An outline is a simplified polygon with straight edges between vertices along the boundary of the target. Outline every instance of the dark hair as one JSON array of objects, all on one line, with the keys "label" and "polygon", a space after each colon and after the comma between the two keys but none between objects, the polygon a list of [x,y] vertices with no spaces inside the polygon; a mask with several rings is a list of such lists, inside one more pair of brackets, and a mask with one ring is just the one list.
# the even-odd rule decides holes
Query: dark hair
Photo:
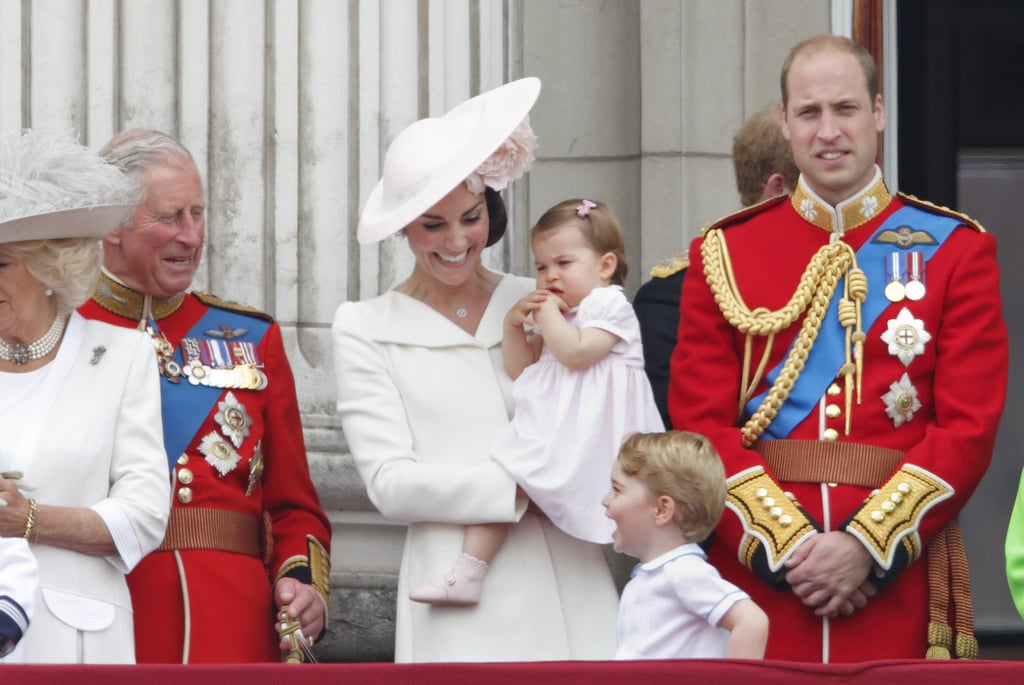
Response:
[{"label": "dark hair", "polygon": [[495,244],[504,236],[507,226],[507,214],[504,202],[499,192],[494,190],[489,187],[485,187],[485,200],[489,218],[489,228],[486,246],[489,247]]}]

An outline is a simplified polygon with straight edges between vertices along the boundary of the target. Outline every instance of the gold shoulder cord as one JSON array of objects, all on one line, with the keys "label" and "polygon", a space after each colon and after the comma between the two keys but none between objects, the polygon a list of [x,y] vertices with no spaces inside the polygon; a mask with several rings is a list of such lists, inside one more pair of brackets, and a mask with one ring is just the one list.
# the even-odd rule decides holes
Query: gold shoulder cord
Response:
[{"label": "gold shoulder cord", "polygon": [[[743,370],[738,407],[738,417],[763,376],[776,334],[787,328],[806,311],[804,322],[781,372],[761,405],[741,429],[744,445],[748,447],[757,441],[774,419],[803,369],[839,280],[846,275],[844,295],[839,304],[839,320],[846,330],[846,361],[837,374],[844,376],[846,388],[846,433],[850,429],[849,419],[855,385],[859,405],[862,370],[862,350],[865,337],[861,325],[861,306],[867,295],[867,279],[857,265],[853,248],[840,241],[822,246],[810,260],[793,295],[783,308],[773,312],[765,308],[749,309],[738,290],[728,250],[720,228],[706,232],[701,249],[706,280],[723,315],[732,326],[746,335]],[[750,378],[753,336],[767,337],[766,346],[754,376]]]}]

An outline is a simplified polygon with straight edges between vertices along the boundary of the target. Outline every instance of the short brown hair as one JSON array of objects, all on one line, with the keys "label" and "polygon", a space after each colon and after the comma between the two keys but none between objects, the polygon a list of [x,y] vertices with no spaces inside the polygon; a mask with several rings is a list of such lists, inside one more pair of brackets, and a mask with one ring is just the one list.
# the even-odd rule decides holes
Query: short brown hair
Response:
[{"label": "short brown hair", "polygon": [[737,188],[743,206],[749,206],[759,201],[768,178],[775,173],[781,173],[789,189],[795,188],[799,177],[799,170],[795,163],[789,142],[782,136],[779,104],[773,104],[751,116],[733,138],[732,155]]},{"label": "short brown hair", "polygon": [[624,242],[618,221],[610,209],[603,202],[586,200],[594,205],[582,218],[576,213],[583,205],[584,199],[571,199],[559,203],[547,210],[538,220],[531,230],[531,239],[543,233],[572,222],[576,225],[590,246],[600,254],[613,253],[617,259],[617,266],[610,279],[613,284],[624,285],[628,269],[625,254]]},{"label": "short brown hair", "polygon": [[698,542],[709,535],[722,515],[726,494],[726,483],[724,467],[718,454],[706,437],[692,432],[680,431],[670,431],[662,433],[635,433],[625,440],[618,454],[618,465],[625,475],[639,478],[655,497],[670,496],[676,503],[676,522],[688,542]]},{"label": "short brown hair", "polygon": [[782,102],[784,109],[788,104],[788,75],[793,63],[797,57],[804,53],[815,54],[830,51],[844,52],[854,57],[859,64],[865,77],[869,96],[873,101],[879,93],[877,67],[871,54],[860,44],[846,37],[829,34],[823,34],[806,39],[793,47],[783,64],[781,75],[781,88]]}]

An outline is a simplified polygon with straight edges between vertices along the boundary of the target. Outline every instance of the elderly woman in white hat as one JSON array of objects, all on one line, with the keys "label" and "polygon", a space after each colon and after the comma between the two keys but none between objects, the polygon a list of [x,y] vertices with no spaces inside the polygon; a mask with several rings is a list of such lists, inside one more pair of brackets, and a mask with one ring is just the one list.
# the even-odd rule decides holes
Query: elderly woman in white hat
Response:
[{"label": "elderly woman in white hat", "polygon": [[[535,287],[533,280],[490,271],[481,264],[481,252],[503,236],[507,217],[498,191],[525,172],[537,144],[526,118],[541,89],[537,78],[524,78],[477,96],[440,117],[419,120],[400,133],[386,153],[383,176],[364,206],[357,232],[361,243],[374,243],[400,231],[416,258],[412,273],[391,291],[370,300],[341,304],[332,324],[339,410],[346,439],[372,502],[384,516],[409,525],[399,576],[395,658],[400,662],[604,659],[614,655],[617,597],[602,549],[562,533],[518,495],[515,480],[488,456],[491,445],[512,411],[511,381],[504,368],[500,347],[506,311]],[[517,522],[491,567],[479,604],[471,607],[432,606],[408,600],[409,584],[447,566],[459,553],[466,523]]]},{"label": "elderly woman in white hat", "polygon": [[131,212],[132,189],[119,171],[70,138],[27,131],[0,132],[0,437],[0,537],[27,541],[38,563],[39,586],[29,627],[9,660],[52,663],[81,662],[130,663],[134,661],[132,610],[124,574],[162,541],[170,504],[167,458],[163,448],[157,368],[151,341],[140,332],[85,320],[73,310],[88,298],[100,273],[100,239]]}]

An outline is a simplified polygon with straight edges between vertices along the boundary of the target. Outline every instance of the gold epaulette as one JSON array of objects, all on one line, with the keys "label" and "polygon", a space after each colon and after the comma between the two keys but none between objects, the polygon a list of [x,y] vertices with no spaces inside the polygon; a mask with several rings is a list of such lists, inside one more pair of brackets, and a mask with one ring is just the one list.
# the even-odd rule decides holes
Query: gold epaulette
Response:
[{"label": "gold epaulette", "polygon": [[941,205],[938,205],[902,192],[898,192],[897,196],[906,203],[910,205],[932,213],[948,216],[957,219],[964,225],[980,232],[986,232],[983,226],[977,221],[966,214]]},{"label": "gold epaulette", "polygon": [[269,315],[255,308],[251,307],[235,302],[222,299],[219,297],[203,291],[193,291],[192,294],[204,304],[209,306],[255,317],[273,323],[273,318]]},{"label": "gold epaulette", "polygon": [[689,262],[685,252],[681,252],[668,259],[662,261],[651,268],[650,273],[650,278],[667,278],[689,267]]},{"label": "gold epaulette", "polygon": [[882,487],[874,491],[861,508],[846,525],[846,531],[858,537],[882,569],[889,570],[901,545],[911,562],[921,555],[922,545],[918,532],[921,519],[928,510],[938,503],[953,496],[954,491],[950,485],[937,476],[910,464],[904,464]]},{"label": "gold epaulette", "polygon": [[726,507],[735,512],[742,522],[746,537],[744,549],[740,551],[741,560],[748,568],[752,568],[753,559],[759,548],[763,549],[769,569],[773,572],[778,571],[797,545],[817,530],[802,510],[761,467],[755,467],[734,476],[728,480]]},{"label": "gold epaulette", "polygon": [[715,228],[724,228],[741,222],[752,216],[756,215],[781,203],[789,200],[789,197],[785,195],[779,195],[754,204],[727,215],[707,225],[702,229],[701,233],[702,237],[706,232]]}]

